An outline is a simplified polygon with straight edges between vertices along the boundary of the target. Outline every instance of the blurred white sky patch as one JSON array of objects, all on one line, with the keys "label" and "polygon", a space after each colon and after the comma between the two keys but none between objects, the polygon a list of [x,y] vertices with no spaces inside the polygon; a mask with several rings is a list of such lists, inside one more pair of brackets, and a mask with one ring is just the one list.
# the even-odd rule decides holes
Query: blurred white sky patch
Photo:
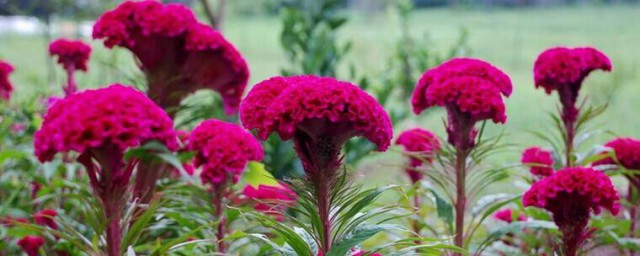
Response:
[{"label": "blurred white sky patch", "polygon": [[[0,35],[10,34],[27,35],[39,35],[45,32],[45,24],[36,18],[27,16],[0,16]],[[73,37],[73,35],[79,35],[83,37],[90,37],[92,32],[93,21],[85,21],[77,23],[65,21],[63,22],[53,22],[52,31],[54,35],[66,37]]]},{"label": "blurred white sky patch", "polygon": [[34,17],[22,16],[0,16],[0,34],[13,34],[30,35],[34,35],[39,34],[43,32],[44,24]]}]

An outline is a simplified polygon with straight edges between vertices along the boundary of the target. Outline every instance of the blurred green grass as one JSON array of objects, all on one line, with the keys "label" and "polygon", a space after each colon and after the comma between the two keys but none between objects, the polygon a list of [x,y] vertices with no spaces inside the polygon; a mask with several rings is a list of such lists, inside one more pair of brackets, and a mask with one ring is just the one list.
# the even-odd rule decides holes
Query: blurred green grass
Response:
[{"label": "blurred green grass", "polygon": [[[541,50],[558,45],[573,46],[593,46],[599,48],[611,57],[615,70],[610,74],[596,72],[586,81],[582,96],[586,95],[592,104],[603,104],[609,101],[609,108],[601,120],[608,130],[620,135],[640,137],[640,116],[637,111],[640,107],[640,50],[637,46],[640,41],[640,5],[615,5],[610,6],[578,6],[547,9],[503,9],[481,10],[429,9],[415,11],[411,19],[411,33],[418,37],[428,37],[428,48],[444,50],[454,43],[463,28],[469,31],[470,56],[485,59],[502,69],[511,76],[515,86],[513,95],[506,101],[509,119],[504,129],[509,135],[508,140],[526,146],[539,142],[526,130],[539,130],[547,132],[550,128],[548,113],[556,110],[557,96],[549,97],[541,90],[535,90],[532,81],[532,64]],[[369,14],[349,12],[350,20],[340,34],[339,40],[354,42],[353,49],[341,71],[345,78],[348,64],[354,64],[359,73],[365,75],[374,81],[382,76],[388,58],[393,52],[394,44],[399,36],[398,23],[391,13]],[[279,45],[280,24],[277,17],[252,16],[230,16],[224,23],[224,33],[246,57],[251,69],[251,84],[279,74],[281,68],[287,66],[287,61]],[[47,85],[46,60],[46,46],[42,37],[31,37],[1,35],[0,40],[0,59],[6,59],[15,64],[17,71],[12,78],[16,88],[15,101],[22,101],[37,93],[60,87]],[[138,73],[131,55],[125,50],[106,51],[100,42],[93,41],[94,54],[90,64],[90,73],[78,75],[80,87],[95,87],[115,82],[131,83]],[[431,129],[443,136],[442,111],[437,111],[425,117],[411,118],[398,125],[401,129],[417,125]],[[516,160],[519,152],[512,152],[505,159]],[[490,132],[495,133],[503,127],[490,125]],[[62,83],[61,71],[56,66],[58,83]]]}]

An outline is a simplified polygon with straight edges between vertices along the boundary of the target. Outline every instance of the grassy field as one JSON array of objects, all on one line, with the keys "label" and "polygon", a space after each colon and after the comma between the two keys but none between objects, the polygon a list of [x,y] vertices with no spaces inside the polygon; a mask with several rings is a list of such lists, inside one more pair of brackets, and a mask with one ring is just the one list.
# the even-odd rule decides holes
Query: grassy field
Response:
[{"label": "grassy field", "polygon": [[[600,7],[566,7],[550,9],[506,10],[465,10],[433,9],[416,11],[411,20],[411,32],[418,36],[429,36],[429,49],[445,49],[456,40],[462,28],[469,30],[469,45],[472,51],[470,55],[490,61],[510,75],[515,85],[514,94],[507,101],[509,120],[505,128],[509,135],[509,140],[527,147],[538,141],[525,131],[531,129],[542,130],[550,128],[548,113],[556,109],[557,96],[550,97],[545,95],[542,90],[535,90],[532,81],[532,65],[538,54],[546,48],[559,45],[574,46],[593,45],[612,57],[614,68],[612,75],[596,71],[587,81],[582,95],[587,95],[593,104],[602,104],[609,102],[610,106],[602,120],[608,129],[619,135],[640,137],[640,99],[640,50],[637,46],[640,41],[640,6],[619,5]],[[280,23],[277,17],[229,17],[223,31],[246,57],[252,70],[252,84],[279,73],[280,69],[286,65],[286,60],[279,46]],[[393,45],[399,35],[397,21],[392,15],[385,13],[374,15],[352,13],[350,21],[340,35],[342,40],[351,40],[355,44],[347,62],[355,64],[359,71],[374,79],[384,70],[388,56],[392,54]],[[46,46],[41,37],[0,36],[0,58],[9,60],[17,66],[17,71],[13,79],[17,88],[16,101],[24,100],[37,91],[49,90],[46,80]],[[136,73],[133,60],[125,50],[106,51],[99,42],[94,42],[94,56],[90,65],[90,74],[78,76],[81,87],[94,87],[117,81],[128,83]],[[408,120],[399,126],[403,128],[419,124],[444,136],[440,113],[424,118]],[[517,159],[518,151],[506,157],[511,160]],[[492,125],[492,133],[503,128]]]}]

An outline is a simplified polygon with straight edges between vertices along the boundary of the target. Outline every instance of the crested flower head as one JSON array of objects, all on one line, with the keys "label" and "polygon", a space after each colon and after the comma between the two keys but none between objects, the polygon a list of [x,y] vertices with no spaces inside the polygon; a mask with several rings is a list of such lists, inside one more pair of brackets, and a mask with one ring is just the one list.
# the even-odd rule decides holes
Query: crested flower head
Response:
[{"label": "crested flower head", "polygon": [[130,87],[115,84],[105,88],[85,91],[72,95],[60,100],[48,109],[41,128],[36,132],[34,141],[36,157],[43,162],[52,160],[56,153],[72,151],[83,153],[88,150],[106,148],[114,148],[121,152],[131,147],[139,146],[149,141],[157,140],[172,150],[177,149],[177,143],[172,121],[167,114],[150,100],[142,93]]},{"label": "crested flower head", "polygon": [[424,73],[418,82],[412,97],[413,110],[417,114],[432,106],[442,106],[446,108],[448,113],[448,120],[447,131],[449,135],[448,142],[461,149],[467,149],[473,145],[476,133],[474,126],[476,122],[489,119],[496,123],[505,123],[507,119],[504,102],[502,96],[508,97],[512,92],[512,84],[509,77],[499,69],[484,61],[478,59],[464,58],[454,58]]},{"label": "crested flower head", "polygon": [[88,69],[87,62],[90,56],[91,51],[91,47],[87,44],[79,40],[58,39],[52,42],[49,46],[49,52],[51,56],[58,56],[58,63],[62,65],[64,69],[70,71],[81,70],[86,72]]},{"label": "crested flower head", "polygon": [[[616,164],[621,166],[626,169],[633,170],[640,170],[640,140],[632,138],[617,138],[605,144],[606,147],[610,148],[614,151],[615,157],[607,157],[601,160],[594,162],[593,165],[612,165]],[[640,190],[640,175],[631,173],[625,175],[629,180],[631,184]]]},{"label": "crested flower head", "polygon": [[250,129],[257,129],[260,138],[265,139],[272,133],[278,133],[282,139],[287,140],[294,137],[298,140],[304,138],[314,141],[324,140],[331,145],[339,147],[348,139],[355,136],[362,136],[375,143],[380,151],[386,150],[392,137],[392,128],[390,120],[387,114],[377,101],[358,87],[350,83],[337,80],[333,78],[308,75],[287,77],[275,77],[256,84],[243,101],[240,112],[240,117],[244,126]]},{"label": "crested flower head", "polygon": [[242,194],[251,200],[255,201],[254,208],[256,210],[271,215],[275,216],[277,220],[282,220],[282,212],[292,205],[296,201],[297,195],[285,184],[281,182],[278,186],[263,185],[259,185],[256,187],[248,185],[243,189]]},{"label": "crested flower head", "polygon": [[640,170],[640,140],[632,138],[617,138],[605,144],[606,147],[613,149],[615,155],[615,159],[609,157],[594,163],[594,165],[611,164],[619,164],[626,169],[635,170]]},{"label": "crested flower head", "polygon": [[611,71],[612,65],[608,57],[598,50],[590,47],[573,48],[558,47],[547,50],[540,54],[534,64],[534,78],[536,87],[543,87],[548,94],[555,90],[561,91],[565,87],[571,87],[576,94],[580,87],[582,82],[592,71],[597,70]]},{"label": "crested flower head", "polygon": [[28,235],[19,240],[17,243],[27,254],[29,256],[35,256],[39,255],[39,251],[42,246],[43,246],[45,242],[44,238],[37,236]]},{"label": "crested flower head", "polygon": [[234,184],[238,181],[239,177],[249,161],[261,161],[264,155],[262,147],[255,137],[250,133],[238,125],[212,119],[203,122],[194,129],[189,138],[188,149],[196,152],[194,160],[194,166],[202,168],[201,178],[204,183],[208,183],[216,185],[226,182],[229,177]]},{"label": "crested flower head", "polygon": [[440,144],[438,139],[434,134],[427,130],[419,128],[414,128],[401,133],[396,141],[396,145],[401,145],[405,151],[411,153],[409,167],[405,169],[413,183],[419,181],[423,175],[417,170],[414,169],[419,166],[425,161],[430,163],[433,159],[434,155],[440,148]]},{"label": "crested flower head", "polygon": [[226,113],[236,112],[248,80],[249,72],[246,62],[237,50],[217,31],[197,21],[192,11],[180,4],[163,4],[159,1],[147,0],[144,1],[126,1],[114,9],[106,12],[99,18],[94,26],[93,35],[94,39],[104,39],[104,44],[109,48],[116,46],[127,48],[136,56],[147,78],[149,86],[149,93],[152,99],[164,108],[177,106],[186,95],[199,89],[209,88],[219,92],[223,99]]},{"label": "crested flower head", "polygon": [[494,215],[495,220],[499,220],[507,223],[511,223],[515,221],[522,221],[526,220],[526,216],[520,213],[519,212],[515,220],[514,219],[514,212],[512,209],[508,208],[496,212]]},{"label": "crested flower head", "polygon": [[564,214],[569,209],[586,211],[587,217],[589,212],[599,214],[602,208],[606,209],[614,215],[618,213],[620,207],[619,202],[619,196],[609,177],[603,173],[592,168],[580,167],[562,169],[532,185],[532,187],[523,195],[523,202],[524,206],[532,206],[545,209],[555,214]]},{"label": "crested flower head", "polygon": [[524,193],[522,201],[524,206],[532,206],[544,209],[552,213],[554,222],[562,233],[563,245],[563,250],[566,255],[575,255],[578,249],[591,234],[587,229],[590,213],[599,214],[603,207],[615,215],[620,211],[619,195],[608,176],[601,172],[591,168],[581,167],[570,167],[558,171],[551,175],[533,184],[529,190]]},{"label": "crested flower head", "polygon": [[509,77],[499,69],[484,61],[478,59],[464,58],[454,58],[424,73],[418,83],[412,97],[413,111],[418,114],[427,108],[434,106],[443,106],[449,109],[454,109],[471,119],[477,121],[490,119],[497,123],[506,123],[505,109],[502,96],[510,96],[512,89],[512,84]]},{"label": "crested flower head", "polygon": [[58,226],[54,219],[58,214],[58,212],[52,209],[45,209],[35,214],[34,213],[34,218],[35,222],[39,225],[48,227],[52,229],[57,230]]},{"label": "crested flower head", "polygon": [[564,122],[571,124],[575,122],[579,114],[579,110],[576,104],[581,86],[583,81],[592,71],[597,70],[611,71],[612,67],[610,60],[606,55],[596,49],[589,47],[575,48],[556,47],[547,50],[540,54],[534,64],[534,79],[536,87],[543,87],[548,95],[555,90],[558,92],[563,109],[562,117]]},{"label": "crested flower head", "polygon": [[9,75],[14,71],[14,67],[10,64],[7,62],[0,60],[0,98],[6,101],[8,101],[10,98],[13,91],[13,87],[10,81],[9,80]]},{"label": "crested flower head", "polygon": [[530,170],[531,174],[538,176],[549,176],[553,173],[553,169],[554,161],[553,156],[551,152],[538,147],[531,147],[524,150],[521,157],[521,163],[530,166]]}]

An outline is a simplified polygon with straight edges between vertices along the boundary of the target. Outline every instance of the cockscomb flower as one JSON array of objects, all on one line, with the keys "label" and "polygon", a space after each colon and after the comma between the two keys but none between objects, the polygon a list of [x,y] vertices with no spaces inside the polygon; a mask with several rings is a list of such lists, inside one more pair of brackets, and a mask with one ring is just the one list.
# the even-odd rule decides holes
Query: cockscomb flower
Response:
[{"label": "cockscomb flower", "polygon": [[[616,158],[609,157],[593,163],[593,165],[610,165],[617,164],[621,166],[626,169],[633,170],[640,170],[640,140],[632,138],[617,138],[605,144],[606,147],[611,148],[614,152]],[[640,189],[640,175],[627,174],[626,176],[632,184],[636,187]]]},{"label": "cockscomb flower", "polygon": [[[495,213],[493,217],[497,220],[499,220],[507,223],[511,223],[515,221],[513,217],[514,217],[514,212],[512,209],[508,208],[499,211]],[[518,221],[522,221],[526,220],[526,216],[518,212],[516,220]]]},{"label": "cockscomb flower", "polygon": [[148,0],[144,1],[127,1],[100,16],[93,27],[93,39],[104,39],[105,46],[110,47],[117,46],[129,49],[136,57],[147,79],[150,97],[164,109],[176,107],[185,96],[199,89],[213,89],[221,94],[226,112],[230,114],[237,111],[241,97],[248,82],[249,72],[246,62],[234,46],[230,43],[217,31],[197,21],[192,11],[182,4],[163,4],[159,1]]},{"label": "cockscomb flower", "polygon": [[77,91],[77,87],[74,76],[75,71],[79,70],[86,72],[88,69],[87,63],[91,53],[91,47],[87,44],[79,40],[58,39],[52,42],[49,46],[49,52],[51,56],[57,56],[59,62],[65,70],[67,74],[67,84],[63,89],[67,95],[75,93]]},{"label": "cockscomb flower", "polygon": [[39,251],[42,246],[43,246],[45,242],[44,238],[37,236],[28,235],[18,241],[17,244],[26,252],[28,256],[35,256],[39,255]]},{"label": "cockscomb flower", "polygon": [[52,209],[45,209],[35,214],[34,213],[34,218],[35,222],[39,225],[48,227],[52,229],[57,230],[58,226],[54,219],[58,214],[58,212]]},{"label": "cockscomb flower", "polygon": [[296,152],[302,163],[311,192],[314,196],[323,231],[322,238],[323,244],[319,245],[321,253],[329,251],[330,247],[332,222],[331,217],[331,194],[335,186],[341,161],[340,152],[343,144],[352,137],[361,136],[376,144],[378,150],[383,151],[387,149],[393,134],[391,122],[388,115],[376,100],[358,87],[350,83],[337,80],[333,78],[308,75],[286,77],[275,77],[256,84],[243,101],[240,107],[240,117],[244,126],[249,129],[257,129],[259,137],[264,140],[272,133],[276,133],[284,140],[293,139]]},{"label": "cockscomb flower", "polygon": [[449,135],[449,142],[457,147],[468,148],[473,146],[476,131],[473,127],[476,122],[489,119],[496,123],[505,123],[507,119],[502,96],[508,97],[512,92],[512,84],[509,77],[499,69],[484,61],[478,59],[464,58],[454,58],[424,73],[417,84],[412,97],[413,111],[417,114],[432,106],[442,106],[446,108],[448,113],[448,124],[447,131]]},{"label": "cockscomb flower", "polygon": [[58,39],[49,44],[49,52],[51,56],[56,56],[59,64],[62,65],[65,70],[70,70],[74,71],[76,70],[87,71],[88,69],[87,63],[89,59],[91,52],[91,47],[87,44],[79,40]]},{"label": "cockscomb flower", "polygon": [[0,98],[4,99],[6,101],[10,100],[11,94],[13,91],[13,87],[9,79],[9,75],[14,71],[14,67],[10,64],[7,62],[0,60]]},{"label": "cockscomb flower", "polygon": [[551,152],[538,147],[531,147],[524,150],[521,157],[521,163],[525,165],[529,165],[531,174],[541,177],[550,176],[553,172],[554,158]]},{"label": "cockscomb flower", "polygon": [[[121,227],[120,220],[129,195],[131,175],[138,162],[135,158],[125,162],[124,154],[127,149],[140,146],[150,141],[158,141],[171,150],[176,150],[178,146],[172,120],[165,112],[142,93],[130,87],[117,84],[105,88],[85,91],[70,95],[60,100],[48,109],[41,127],[34,136],[35,154],[41,162],[51,161],[56,153],[74,151],[80,153],[77,161],[86,168],[92,189],[100,198],[105,216],[109,216],[109,223],[106,229],[108,255],[120,255]],[[155,181],[147,184],[155,185]]]},{"label": "cockscomb flower", "polygon": [[620,198],[618,193],[609,177],[603,173],[591,168],[580,167],[562,169],[547,177],[533,184],[531,188],[525,193],[522,200],[524,206],[532,206],[544,209],[552,213],[554,221],[559,228],[563,235],[564,249],[565,255],[575,255],[579,247],[588,237],[589,233],[586,229],[591,213],[599,214],[602,208],[606,209],[616,216],[620,209],[619,202]]},{"label": "cockscomb flower", "polygon": [[217,185],[229,181],[236,183],[242,172],[249,161],[261,161],[264,155],[262,147],[255,137],[250,133],[238,125],[212,119],[203,122],[193,130],[189,139],[188,149],[196,152],[194,159],[194,166],[202,168],[201,178],[204,183],[209,183],[213,185]]},{"label": "cockscomb flower", "polygon": [[259,185],[256,187],[248,185],[243,189],[242,194],[254,202],[254,209],[261,212],[274,216],[277,220],[283,220],[283,211],[294,204],[297,197],[294,191],[292,191],[285,183],[281,183],[277,186],[263,185]]},{"label": "cockscomb flower", "polygon": [[426,162],[430,163],[433,159],[434,155],[440,148],[440,144],[438,139],[434,134],[427,130],[419,128],[415,128],[402,132],[396,141],[396,145],[401,145],[405,151],[411,153],[409,166],[405,170],[413,183],[415,183],[422,179],[423,175],[420,171],[416,170],[416,168]]},{"label": "cockscomb flower", "polygon": [[392,128],[390,120],[387,114],[375,99],[353,84],[337,80],[333,78],[308,75],[287,77],[275,77],[256,84],[243,101],[241,108],[240,116],[244,126],[250,129],[257,129],[260,138],[264,140],[273,132],[278,133],[283,140],[293,139],[308,142],[322,140],[326,140],[339,148],[349,138],[357,136],[363,136],[378,146],[378,150],[383,151],[389,146],[392,135]]},{"label": "cockscomb flower", "polygon": [[577,109],[575,106],[580,88],[584,79],[594,70],[611,71],[612,65],[608,57],[598,50],[590,47],[573,48],[557,47],[546,50],[539,55],[534,65],[534,79],[536,87],[540,87],[544,88],[547,94],[551,94],[554,90],[558,91],[562,103],[570,112],[565,113],[567,117],[573,119],[577,118]]},{"label": "cockscomb flower", "polygon": [[106,88],[93,90],[87,90],[60,100],[50,108],[46,114],[41,128],[35,133],[35,153],[41,162],[51,161],[56,153],[74,151],[81,153],[86,153],[90,151],[113,148],[121,153],[128,148],[139,146],[149,141],[158,140],[172,150],[177,149],[177,143],[172,121],[166,113],[151,101],[143,94],[135,89],[118,84],[114,84]]}]

